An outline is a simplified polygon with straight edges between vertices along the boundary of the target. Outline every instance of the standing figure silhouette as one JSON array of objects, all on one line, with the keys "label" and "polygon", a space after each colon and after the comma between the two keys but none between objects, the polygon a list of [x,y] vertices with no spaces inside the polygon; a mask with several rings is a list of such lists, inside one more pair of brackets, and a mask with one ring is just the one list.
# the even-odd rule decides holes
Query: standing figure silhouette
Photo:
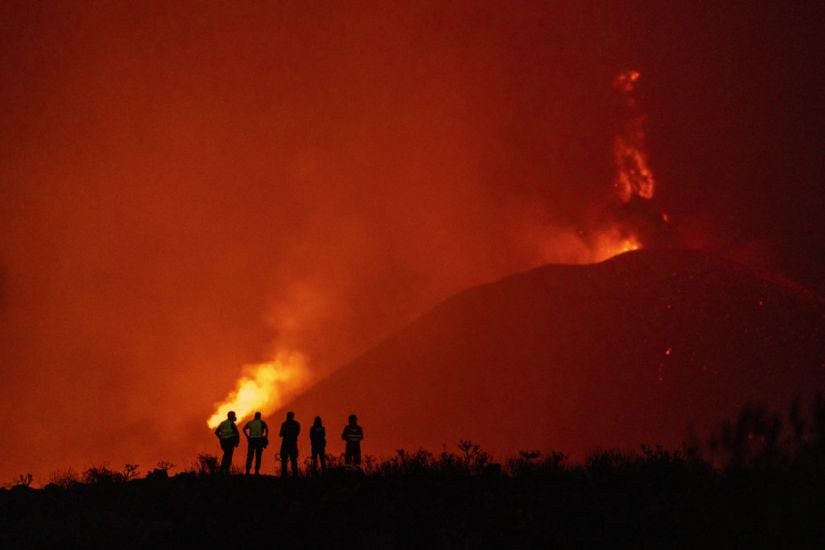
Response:
[{"label": "standing figure silhouette", "polygon": [[265,421],[261,420],[261,412],[256,412],[253,420],[246,423],[242,430],[247,439],[248,449],[245,467],[246,475],[250,474],[253,456],[255,457],[255,475],[259,475],[263,451],[268,444],[268,427]]},{"label": "standing figure silhouette", "polygon": [[228,475],[230,472],[234,450],[239,444],[239,432],[235,424],[236,416],[234,411],[227,412],[227,419],[221,422],[216,429],[214,433],[219,440],[223,453],[221,464],[221,472]]},{"label": "standing figure silhouette", "polygon": [[322,418],[316,415],[313,425],[310,429],[310,437],[312,457],[312,472],[316,474],[319,460],[321,467],[323,473],[326,469],[325,446],[326,446],[325,429],[322,423]]},{"label": "standing figure silhouette", "polygon": [[295,413],[291,411],[286,414],[286,420],[282,423],[279,434],[282,439],[280,454],[281,456],[281,473],[282,477],[287,477],[287,461],[291,464],[293,476],[298,476],[297,460],[298,456],[298,436],[300,432],[300,424],[294,420]]},{"label": "standing figure silhouette", "polygon": [[360,468],[361,460],[361,452],[360,443],[363,438],[363,430],[357,423],[357,415],[351,414],[348,419],[348,423],[344,428],[342,434],[342,439],[346,442],[345,453],[345,464],[351,467]]}]

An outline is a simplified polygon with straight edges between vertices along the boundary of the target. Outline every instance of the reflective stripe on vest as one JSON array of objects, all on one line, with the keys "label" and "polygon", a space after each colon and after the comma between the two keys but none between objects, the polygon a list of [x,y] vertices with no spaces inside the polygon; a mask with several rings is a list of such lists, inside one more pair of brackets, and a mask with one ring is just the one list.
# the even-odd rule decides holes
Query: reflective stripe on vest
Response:
[{"label": "reflective stripe on vest", "polygon": [[233,424],[229,419],[222,421],[218,428],[219,436],[222,439],[227,439],[235,436],[235,433],[233,429]]},{"label": "reflective stripe on vest", "polygon": [[260,420],[252,420],[246,425],[249,429],[249,434],[251,438],[259,438],[263,436],[263,422]]}]

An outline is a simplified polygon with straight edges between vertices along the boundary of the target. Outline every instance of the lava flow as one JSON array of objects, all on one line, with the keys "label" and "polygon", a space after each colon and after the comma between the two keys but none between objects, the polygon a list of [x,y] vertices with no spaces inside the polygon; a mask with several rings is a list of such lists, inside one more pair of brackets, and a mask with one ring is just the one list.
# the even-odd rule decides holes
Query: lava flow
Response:
[{"label": "lava flow", "polygon": [[215,411],[207,421],[209,428],[216,428],[230,410],[235,411],[239,421],[250,416],[256,411],[260,411],[265,415],[274,411],[285,403],[288,398],[292,397],[305,386],[308,376],[305,357],[299,353],[279,354],[274,360],[245,366],[243,374],[237,381],[235,390],[229,393],[225,399],[216,405]]}]

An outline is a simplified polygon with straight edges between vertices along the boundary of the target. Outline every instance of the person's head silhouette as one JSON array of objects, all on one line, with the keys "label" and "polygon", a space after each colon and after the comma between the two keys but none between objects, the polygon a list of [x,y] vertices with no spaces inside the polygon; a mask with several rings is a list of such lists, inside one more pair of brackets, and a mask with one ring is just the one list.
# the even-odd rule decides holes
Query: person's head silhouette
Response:
[{"label": "person's head silhouette", "polygon": [[287,420],[293,420],[295,415],[295,413],[291,411],[289,411],[286,416]]},{"label": "person's head silhouette", "polygon": [[351,414],[348,418],[349,424],[352,425],[356,425],[357,423],[357,417],[355,414]]},{"label": "person's head silhouette", "polygon": [[313,424],[314,426],[318,427],[322,426],[322,420],[320,416],[316,416]]},{"label": "person's head silhouette", "polygon": [[227,418],[230,420],[235,421],[236,419],[236,413],[233,411],[229,411],[227,414]]},{"label": "person's head silhouette", "polygon": [[259,411],[255,412],[254,418],[257,420],[260,420],[261,418],[261,413],[262,412]]}]

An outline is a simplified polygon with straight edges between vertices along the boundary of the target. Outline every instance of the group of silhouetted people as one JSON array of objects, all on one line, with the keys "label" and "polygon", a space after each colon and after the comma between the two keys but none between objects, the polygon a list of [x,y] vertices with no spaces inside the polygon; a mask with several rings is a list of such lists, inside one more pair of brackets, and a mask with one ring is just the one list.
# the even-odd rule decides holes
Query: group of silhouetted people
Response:
[{"label": "group of silhouetted people", "polygon": [[[256,412],[253,419],[246,423],[241,431],[247,439],[248,449],[245,467],[246,475],[250,474],[254,457],[254,474],[259,474],[264,449],[268,446],[269,427],[261,418],[261,412]],[[286,477],[290,465],[294,476],[298,476],[298,439],[301,429],[300,423],[296,421],[294,412],[289,411],[281,425],[279,436],[281,440],[280,456],[281,464],[281,476]],[[214,433],[219,439],[223,453],[221,464],[221,472],[229,475],[234,449],[240,444],[240,433],[236,425],[236,416],[234,411],[228,411],[226,420],[219,424]],[[345,465],[352,468],[360,468],[361,460],[361,452],[360,443],[363,438],[363,431],[357,422],[357,415],[351,414],[342,433],[342,438],[345,442]],[[311,471],[316,474],[320,463],[320,471],[325,471],[327,466],[326,455],[326,433],[321,417],[316,416],[309,432],[311,448]]]}]

